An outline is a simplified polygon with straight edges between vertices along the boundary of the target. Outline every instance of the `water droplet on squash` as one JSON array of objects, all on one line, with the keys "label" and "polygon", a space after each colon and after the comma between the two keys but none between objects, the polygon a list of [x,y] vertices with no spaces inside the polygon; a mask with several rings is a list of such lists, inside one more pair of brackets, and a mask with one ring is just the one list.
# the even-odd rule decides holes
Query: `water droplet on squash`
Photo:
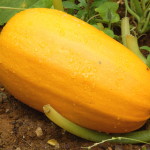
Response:
[{"label": "water droplet on squash", "polygon": [[82,73],[82,75],[84,78],[88,78],[89,76],[89,74],[87,73]]},{"label": "water droplet on squash", "polygon": [[120,120],[120,117],[118,115],[117,120]]},{"label": "water droplet on squash", "polygon": [[76,106],[75,102],[74,104],[73,102],[73,106]]},{"label": "water droplet on squash", "polygon": [[114,129],[118,128],[116,127],[118,126],[114,126]]}]

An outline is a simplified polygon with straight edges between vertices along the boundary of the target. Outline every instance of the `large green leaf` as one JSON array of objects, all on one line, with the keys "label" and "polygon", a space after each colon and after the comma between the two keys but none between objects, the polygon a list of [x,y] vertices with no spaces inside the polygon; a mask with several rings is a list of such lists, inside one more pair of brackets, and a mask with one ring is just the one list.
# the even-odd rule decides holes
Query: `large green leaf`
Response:
[{"label": "large green leaf", "polygon": [[104,3],[99,6],[99,7],[94,10],[99,13],[104,22],[109,23],[109,22],[114,23],[118,22],[120,19],[120,18],[117,12],[119,5],[115,2],[104,2]]},{"label": "large green leaf", "polygon": [[78,6],[81,7],[87,7],[87,3],[86,0],[78,0],[79,2]]},{"label": "large green leaf", "polygon": [[75,16],[81,19],[82,20],[84,20],[86,15],[87,15],[88,12],[84,9],[82,10],[83,9],[79,10],[77,14]]},{"label": "large green leaf", "polygon": [[25,9],[32,8],[50,8],[52,5],[52,0],[0,0],[0,25],[4,25],[9,19],[17,13]]},{"label": "large green leaf", "polygon": [[71,9],[77,9],[78,11],[79,7],[73,2],[69,1],[63,1],[63,4],[64,8]]}]

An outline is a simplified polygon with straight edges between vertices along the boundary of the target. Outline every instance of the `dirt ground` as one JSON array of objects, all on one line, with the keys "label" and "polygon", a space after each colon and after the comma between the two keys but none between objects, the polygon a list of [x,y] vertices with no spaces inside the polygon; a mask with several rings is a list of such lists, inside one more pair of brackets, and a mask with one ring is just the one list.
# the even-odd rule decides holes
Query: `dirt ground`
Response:
[{"label": "dirt ground", "polygon": [[[23,104],[17,100],[7,92],[5,90],[2,86],[0,89],[0,150],[78,150],[83,149],[80,147],[89,146],[93,144],[93,142],[87,141],[70,134],[70,133],[66,132],[62,129],[60,128],[49,120],[47,118],[45,115]],[[93,150],[138,150],[142,149],[143,145],[118,145],[107,143],[98,146],[92,149]],[[55,145],[57,146],[53,146],[47,143],[49,139],[50,140],[51,140],[54,139],[59,143]],[[37,128],[39,129],[40,127],[40,132],[36,133]],[[144,145],[144,147],[147,146],[148,148],[148,145]]]}]

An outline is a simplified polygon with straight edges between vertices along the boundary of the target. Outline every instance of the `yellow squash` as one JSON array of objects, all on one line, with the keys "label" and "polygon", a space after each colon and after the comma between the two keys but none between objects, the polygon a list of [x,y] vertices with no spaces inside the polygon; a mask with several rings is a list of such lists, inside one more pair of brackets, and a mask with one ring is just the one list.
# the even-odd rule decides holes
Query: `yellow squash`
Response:
[{"label": "yellow squash", "polygon": [[119,43],[90,25],[72,16],[60,11],[42,8],[35,8],[23,11],[14,16],[7,24],[2,31],[0,37],[0,81],[8,90],[13,95],[19,100],[36,109],[41,111],[44,104],[49,104],[65,117],[77,124],[92,129],[112,133],[122,133],[131,131],[141,127],[150,116],[150,72],[147,67],[136,55]]}]

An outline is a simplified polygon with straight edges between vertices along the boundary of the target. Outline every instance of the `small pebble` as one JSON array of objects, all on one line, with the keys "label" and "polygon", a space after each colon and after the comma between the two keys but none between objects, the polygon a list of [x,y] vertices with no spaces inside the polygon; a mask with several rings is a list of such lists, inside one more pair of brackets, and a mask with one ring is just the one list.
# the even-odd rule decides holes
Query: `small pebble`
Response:
[{"label": "small pebble", "polygon": [[19,147],[17,148],[15,149],[17,150],[21,150],[21,148]]},{"label": "small pebble", "polygon": [[66,130],[62,129],[62,134],[64,135],[66,132]]},{"label": "small pebble", "polygon": [[38,127],[35,132],[37,136],[37,137],[41,137],[43,135],[43,131],[42,131],[41,127]]},{"label": "small pebble", "polygon": [[108,147],[107,150],[112,150],[112,148],[110,147]]},{"label": "small pebble", "polygon": [[5,112],[7,113],[11,110],[8,109],[6,109]]},{"label": "small pebble", "polygon": [[48,144],[55,147],[55,148],[59,148],[59,144],[57,140],[53,139],[51,139],[47,141]]}]

